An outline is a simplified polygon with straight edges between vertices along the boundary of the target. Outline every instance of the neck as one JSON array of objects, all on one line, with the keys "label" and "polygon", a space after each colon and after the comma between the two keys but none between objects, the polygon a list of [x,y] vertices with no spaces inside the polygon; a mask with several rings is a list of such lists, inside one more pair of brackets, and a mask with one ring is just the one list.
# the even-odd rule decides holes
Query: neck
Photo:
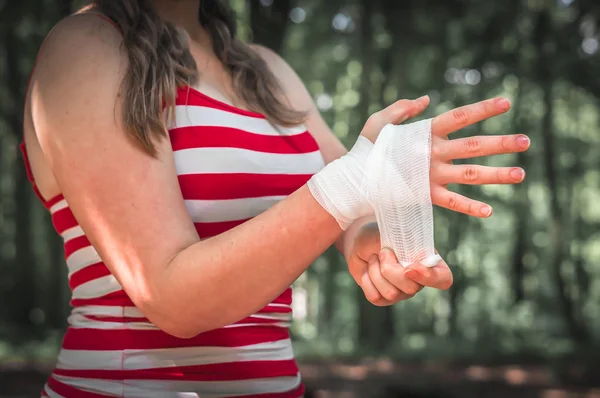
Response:
[{"label": "neck", "polygon": [[155,7],[162,18],[172,23],[185,30],[188,34],[190,39],[200,44],[210,46],[210,37],[208,33],[200,24],[198,14],[201,0],[154,0]]}]

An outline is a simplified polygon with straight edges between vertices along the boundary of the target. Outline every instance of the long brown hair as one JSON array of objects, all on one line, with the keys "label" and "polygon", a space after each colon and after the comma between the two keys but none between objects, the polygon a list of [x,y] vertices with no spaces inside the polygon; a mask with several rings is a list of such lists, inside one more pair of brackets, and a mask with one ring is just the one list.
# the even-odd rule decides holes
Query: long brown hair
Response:
[{"label": "long brown hair", "polygon": [[[123,115],[128,134],[150,155],[156,155],[155,141],[166,136],[166,127],[163,115],[163,105],[172,110],[174,106],[178,87],[195,84],[198,79],[197,66],[190,52],[186,36],[171,23],[160,18],[151,0],[92,0],[93,8],[108,17],[118,25],[123,35],[123,44],[130,63],[123,82],[124,96]],[[222,0],[201,0],[198,15],[200,23],[210,35],[214,52],[231,77],[234,90],[252,111],[262,113],[275,124],[289,126],[303,123],[306,114],[295,110],[287,104],[279,82],[260,55],[236,36],[236,21],[233,12]]]}]

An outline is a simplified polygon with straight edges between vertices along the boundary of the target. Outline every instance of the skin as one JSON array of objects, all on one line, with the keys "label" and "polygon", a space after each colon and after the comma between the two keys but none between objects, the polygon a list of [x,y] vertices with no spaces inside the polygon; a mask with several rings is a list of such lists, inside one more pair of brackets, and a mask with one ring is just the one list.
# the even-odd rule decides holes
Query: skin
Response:
[{"label": "skin", "polygon": [[[33,76],[25,109],[25,138],[35,179],[43,196],[49,198],[62,193],[91,243],[138,308],[156,325],[167,333],[184,338],[232,323],[262,308],[291,284],[318,256],[335,242],[347,259],[350,272],[369,300],[376,305],[389,305],[412,296],[424,286],[446,289],[452,284],[452,275],[445,261],[428,270],[417,263],[403,270],[389,250],[380,251],[379,234],[371,219],[359,220],[343,234],[336,222],[314,199],[305,186],[257,217],[216,237],[200,241],[181,197],[169,140],[156,141],[158,156],[153,158],[142,152],[127,137],[122,122],[121,82],[127,67],[127,56],[120,50],[121,36],[105,20],[83,13],[63,20],[49,35]],[[520,142],[519,136],[474,137],[449,141],[448,134],[468,125],[505,112],[510,108],[506,100],[493,99],[454,110],[434,118],[431,169],[432,197],[434,204],[477,217],[490,216],[491,207],[448,191],[445,185],[453,183],[484,184],[521,182],[525,174],[519,169],[451,165],[454,159],[522,151],[528,149],[529,141]],[[210,38],[194,18],[199,0],[157,1],[156,5],[163,17],[185,28],[191,39],[191,51],[202,71],[202,89],[240,108],[247,108],[236,95],[226,73],[209,49]],[[292,106],[308,111],[307,127],[319,144],[327,163],[341,156],[347,151],[329,129],[316,109],[308,92],[296,74],[279,56],[261,47],[256,47],[280,81]],[[384,124],[402,122],[421,113],[430,102],[427,97],[416,100],[401,100],[370,117],[360,134],[374,141]],[[510,176],[513,170],[519,171],[519,178]],[[245,239],[249,236],[261,236],[261,239]]]}]

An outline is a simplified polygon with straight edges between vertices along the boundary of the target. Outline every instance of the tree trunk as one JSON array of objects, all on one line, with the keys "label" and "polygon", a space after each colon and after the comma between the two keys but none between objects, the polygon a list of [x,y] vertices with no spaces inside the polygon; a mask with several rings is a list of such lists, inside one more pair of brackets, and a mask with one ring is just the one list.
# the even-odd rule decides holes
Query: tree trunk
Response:
[{"label": "tree trunk", "polygon": [[546,177],[550,194],[550,210],[551,214],[550,233],[550,249],[552,254],[550,262],[552,276],[557,289],[559,310],[563,317],[568,332],[573,340],[579,343],[589,341],[590,335],[583,323],[579,322],[573,309],[574,304],[569,294],[566,282],[562,275],[562,266],[566,250],[563,211],[558,194],[558,173],[555,163],[556,146],[553,131],[553,77],[551,68],[552,64],[550,59],[552,54],[541,49],[547,48],[545,41],[549,37],[551,25],[550,18],[547,11],[542,11],[539,17],[535,33],[536,47],[541,50],[538,55],[538,76],[543,89],[543,99],[545,106],[545,114],[542,120],[542,137],[544,170]]},{"label": "tree trunk", "polygon": [[268,6],[262,6],[258,0],[249,0],[250,22],[253,38],[253,42],[263,45],[278,53],[281,52],[284,39],[289,21],[289,16],[290,12],[294,6],[295,1],[289,0],[273,0],[272,4]]},{"label": "tree trunk", "polygon": [[328,263],[323,285],[323,305],[321,311],[320,310],[321,315],[319,324],[319,328],[324,335],[331,335],[335,310],[335,301],[338,292],[335,278],[341,264],[341,257],[336,248],[332,247],[325,255]]},{"label": "tree trunk", "polygon": [[[513,234],[514,238],[512,258],[512,273],[513,295],[514,303],[519,303],[525,299],[524,279],[526,272],[523,260],[528,246],[528,240],[529,234],[528,230],[529,204],[527,193],[527,186],[524,184],[520,184],[515,187],[515,196],[516,200],[515,207],[515,228]],[[521,103],[524,82],[521,78],[513,105],[514,113],[513,123],[517,131],[528,131],[529,129],[522,114]],[[522,152],[517,154],[517,164],[527,170],[527,155]]]}]

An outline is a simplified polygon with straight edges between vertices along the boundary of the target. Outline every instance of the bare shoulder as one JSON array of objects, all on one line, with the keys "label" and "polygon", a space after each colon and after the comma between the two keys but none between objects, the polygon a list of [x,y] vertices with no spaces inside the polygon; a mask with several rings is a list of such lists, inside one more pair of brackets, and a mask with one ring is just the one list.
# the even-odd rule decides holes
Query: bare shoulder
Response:
[{"label": "bare shoulder", "polygon": [[[59,56],[69,55],[64,61],[78,60],[77,59],[92,53],[96,54],[101,50],[103,56],[109,55],[118,56],[120,52],[119,48],[122,38],[117,28],[106,19],[102,18],[97,14],[89,13],[78,13],[70,16],[59,22],[50,32],[46,38],[38,62],[42,63],[57,59]],[[68,64],[71,62],[64,62]]]},{"label": "bare shoulder", "polygon": [[[68,17],[55,26],[46,39],[37,61],[36,68],[31,80],[30,91],[30,105],[36,116],[35,125],[47,125],[48,120],[39,119],[50,117],[56,122],[58,112],[66,109],[83,111],[93,103],[102,100],[111,101],[110,106],[114,107],[114,101],[117,96],[127,68],[127,57],[121,46],[122,38],[119,31],[108,21],[96,15],[81,13]],[[42,136],[47,129],[36,128],[38,139],[44,140]],[[67,130],[52,130],[53,138],[60,134],[67,134]],[[95,93],[95,100],[89,99],[89,93]],[[88,93],[89,101],[81,101],[86,97],[83,93]]]},{"label": "bare shoulder", "polygon": [[250,47],[259,54],[266,63],[271,71],[278,80],[286,96],[293,107],[299,110],[305,111],[314,107],[312,98],[301,79],[289,63],[282,57],[274,51],[264,46],[256,44],[250,44]]}]

